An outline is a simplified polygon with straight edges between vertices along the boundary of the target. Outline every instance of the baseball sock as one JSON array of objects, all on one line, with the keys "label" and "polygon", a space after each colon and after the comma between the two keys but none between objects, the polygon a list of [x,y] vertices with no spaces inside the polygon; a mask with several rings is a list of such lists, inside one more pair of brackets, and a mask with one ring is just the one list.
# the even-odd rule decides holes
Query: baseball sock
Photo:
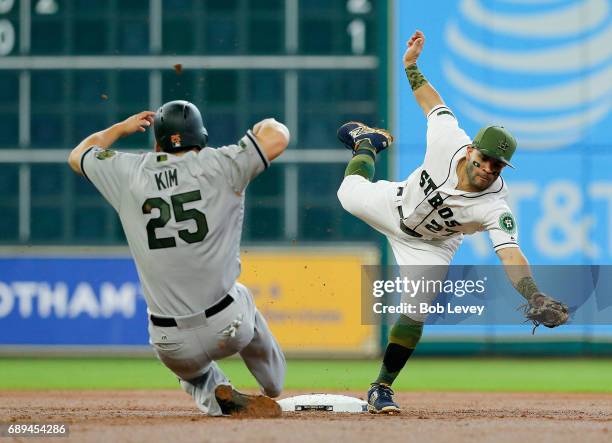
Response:
[{"label": "baseball sock", "polygon": [[379,375],[375,382],[391,385],[399,374],[412,354],[416,346],[422,335],[423,323],[415,321],[401,314],[399,318],[392,328],[389,335],[389,343],[384,354],[383,361]]},{"label": "baseball sock", "polygon": [[353,158],[349,162],[345,171],[345,177],[351,175],[360,175],[370,181],[374,178],[375,169],[376,149],[371,144],[370,140],[366,138],[358,142],[355,149]]}]

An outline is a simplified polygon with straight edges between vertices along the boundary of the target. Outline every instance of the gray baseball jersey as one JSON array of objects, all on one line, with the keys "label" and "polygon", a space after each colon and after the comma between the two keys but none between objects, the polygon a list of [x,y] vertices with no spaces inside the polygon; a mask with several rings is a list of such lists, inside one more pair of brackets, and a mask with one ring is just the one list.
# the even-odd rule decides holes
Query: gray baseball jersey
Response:
[{"label": "gray baseball jersey", "polygon": [[255,137],[250,131],[236,144],[215,149],[205,148],[198,152],[192,151],[180,156],[163,153],[132,154],[92,147],[81,156],[81,168],[84,174],[103,195],[118,213],[132,254],[135,261],[149,310],[154,314],[172,316],[187,315],[202,311],[222,298],[232,287],[240,273],[240,253],[239,248],[243,219],[245,188],[250,181],[270,165],[267,157],[257,144]]}]

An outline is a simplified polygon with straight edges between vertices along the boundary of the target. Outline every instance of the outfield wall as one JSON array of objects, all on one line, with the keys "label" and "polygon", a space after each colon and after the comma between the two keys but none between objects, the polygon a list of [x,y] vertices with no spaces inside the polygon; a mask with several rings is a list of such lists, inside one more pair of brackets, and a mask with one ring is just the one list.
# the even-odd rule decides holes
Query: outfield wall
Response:
[{"label": "outfield wall", "polygon": [[[152,354],[147,342],[147,313],[135,267],[125,248],[65,248],[5,249],[0,252],[0,355],[25,355],[74,354],[135,356]],[[376,249],[366,245],[361,247],[293,248],[245,248],[242,252],[242,274],[240,280],[252,290],[257,304],[266,317],[275,335],[288,355],[296,357],[331,356],[335,358],[372,357],[379,354],[380,327],[361,325],[360,286],[361,265],[379,263]],[[606,325],[570,325],[554,330],[542,328],[532,337],[530,325],[503,326],[427,325],[418,353],[431,355],[612,355],[612,329]]]},{"label": "outfield wall", "polygon": [[[66,352],[86,353],[97,352],[130,355],[148,353],[147,309],[134,264],[127,250],[118,248],[89,250],[83,249],[43,249],[14,252],[6,251],[0,258],[0,322],[3,332],[0,338],[0,349],[4,354]],[[250,288],[257,304],[284,350],[291,355],[306,355],[371,356],[377,353],[378,334],[375,326],[360,325],[359,280],[361,265],[378,263],[376,249],[365,246],[360,248],[251,248],[242,250],[242,273],[239,280]]]}]

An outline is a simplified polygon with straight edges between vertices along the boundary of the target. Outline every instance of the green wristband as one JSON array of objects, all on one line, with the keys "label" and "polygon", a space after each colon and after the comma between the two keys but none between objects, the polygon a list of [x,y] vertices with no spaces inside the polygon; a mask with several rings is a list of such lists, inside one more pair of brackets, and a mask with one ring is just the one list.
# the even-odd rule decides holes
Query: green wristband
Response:
[{"label": "green wristband", "polygon": [[405,71],[409,81],[411,87],[413,91],[415,91],[422,86],[428,82],[423,75],[419,70],[415,63],[405,68]]}]

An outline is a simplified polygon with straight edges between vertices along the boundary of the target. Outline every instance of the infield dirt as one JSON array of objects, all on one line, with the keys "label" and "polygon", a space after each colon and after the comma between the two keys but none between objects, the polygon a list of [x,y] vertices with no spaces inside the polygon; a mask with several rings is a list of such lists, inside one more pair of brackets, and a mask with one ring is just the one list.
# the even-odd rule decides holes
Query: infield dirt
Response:
[{"label": "infield dirt", "polygon": [[[419,392],[397,393],[396,398],[404,410],[400,416],[375,416],[368,414],[290,413],[276,419],[248,419],[214,418],[201,415],[187,395],[178,389],[158,391],[0,391],[0,423],[63,422],[69,425],[70,437],[51,441],[108,442],[124,442],[191,441],[220,443],[229,442],[325,442],[346,443],[382,441],[455,442],[577,442],[612,442],[612,394],[576,394]],[[364,393],[337,392],[362,398]],[[304,392],[285,392],[282,397],[300,394]]]}]

